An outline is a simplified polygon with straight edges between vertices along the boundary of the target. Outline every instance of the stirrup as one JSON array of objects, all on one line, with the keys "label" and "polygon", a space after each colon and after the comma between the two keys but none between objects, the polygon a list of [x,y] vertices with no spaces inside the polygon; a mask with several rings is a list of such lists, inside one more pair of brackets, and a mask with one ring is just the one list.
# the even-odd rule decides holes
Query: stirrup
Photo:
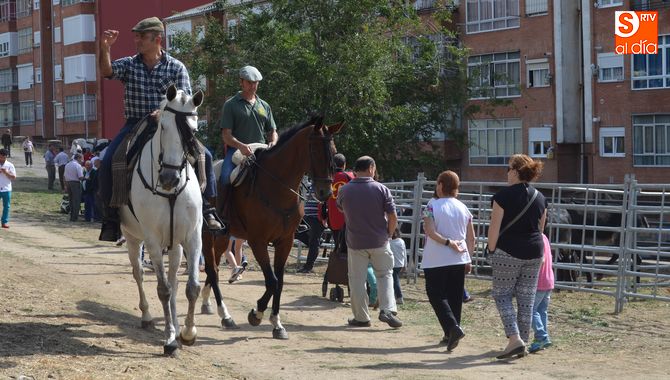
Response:
[{"label": "stirrup", "polygon": [[[222,221],[217,214],[215,208],[211,207],[203,211],[203,217],[209,231],[213,233],[220,234],[225,234],[228,229],[227,224]],[[212,216],[213,220],[217,222],[221,227],[212,227],[208,222],[208,216]]]}]

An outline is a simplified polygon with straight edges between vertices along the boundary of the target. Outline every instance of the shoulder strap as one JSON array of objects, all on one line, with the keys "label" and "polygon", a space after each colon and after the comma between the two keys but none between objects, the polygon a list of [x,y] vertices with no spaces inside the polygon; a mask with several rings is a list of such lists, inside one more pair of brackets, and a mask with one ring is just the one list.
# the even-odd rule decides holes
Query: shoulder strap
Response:
[{"label": "shoulder strap", "polygon": [[502,229],[500,230],[499,235],[500,236],[523,216],[530,206],[533,203],[537,196],[539,192],[535,189],[534,190],[533,188],[534,192],[531,198],[522,211],[510,222]]}]

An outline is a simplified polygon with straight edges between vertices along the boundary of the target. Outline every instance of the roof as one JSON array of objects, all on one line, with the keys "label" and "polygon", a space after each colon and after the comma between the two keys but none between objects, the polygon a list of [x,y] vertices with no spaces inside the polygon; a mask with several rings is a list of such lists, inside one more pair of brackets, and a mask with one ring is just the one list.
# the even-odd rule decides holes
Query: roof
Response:
[{"label": "roof", "polygon": [[189,18],[209,13],[214,11],[218,9],[218,6],[216,2],[211,2],[206,4],[183,11],[172,15],[163,19],[163,22],[167,23]]}]

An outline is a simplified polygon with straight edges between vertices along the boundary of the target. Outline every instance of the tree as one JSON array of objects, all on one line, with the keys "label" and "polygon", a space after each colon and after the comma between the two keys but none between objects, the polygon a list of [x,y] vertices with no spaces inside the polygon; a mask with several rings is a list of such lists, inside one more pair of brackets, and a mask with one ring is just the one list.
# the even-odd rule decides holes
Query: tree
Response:
[{"label": "tree", "polygon": [[[248,64],[258,67],[264,77],[258,94],[270,103],[280,129],[304,120],[310,112],[323,112],[327,123],[344,121],[347,127],[336,140],[337,147],[351,161],[364,154],[374,157],[384,178],[414,178],[419,170],[434,173],[445,168],[440,150],[431,148],[431,138],[437,131],[458,137],[460,115],[467,93],[464,63],[465,50],[450,42],[456,40],[448,28],[451,11],[444,6],[445,0],[438,1],[437,22],[427,23],[421,21],[411,5],[404,1],[372,0],[278,0],[259,7],[251,2],[234,8],[222,0],[216,4],[227,13],[227,19],[239,17],[238,25],[228,28],[217,19],[209,19],[203,40],[182,36],[176,39],[177,55],[189,67],[192,77],[207,76],[210,86],[207,104],[212,115],[209,131],[210,145],[220,140],[218,128],[213,121],[218,120],[222,101],[239,89],[238,68]],[[460,145],[467,146],[467,141],[463,138]]]}]

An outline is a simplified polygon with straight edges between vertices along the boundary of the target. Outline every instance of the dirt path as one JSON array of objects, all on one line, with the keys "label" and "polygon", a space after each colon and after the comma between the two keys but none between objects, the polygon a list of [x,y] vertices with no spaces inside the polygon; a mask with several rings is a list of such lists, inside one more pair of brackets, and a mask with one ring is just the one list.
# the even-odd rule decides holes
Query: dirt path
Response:
[{"label": "dirt path", "polygon": [[[670,374],[668,363],[670,307],[667,303],[644,302],[629,304],[621,316],[597,311],[603,301],[598,296],[563,292],[554,296],[551,312],[554,347],[535,355],[508,363],[497,363],[493,357],[505,345],[501,325],[485,283],[468,279],[468,286],[478,298],[465,306],[463,325],[467,335],[453,354],[436,344],[441,337],[437,323],[426,302],[422,280],[416,285],[404,285],[407,303],[399,311],[405,325],[397,331],[374,319],[372,328],[353,329],[346,327],[349,307],[320,298],[321,276],[287,274],[280,316],[291,338],[287,341],[273,340],[267,316],[260,327],[251,327],[245,317],[263,291],[261,274],[257,271],[247,272],[239,283],[222,285],[226,303],[241,329],[228,331],[221,329],[217,315],[197,315],[198,339],[195,346],[183,348],[178,359],[162,357],[162,314],[155,290],[156,282],[152,272],[148,272],[146,287],[157,328],[147,331],[140,328],[137,292],[125,251],[112,245],[96,241],[97,231],[94,226],[82,223],[67,224],[63,215],[62,227],[24,219],[15,215],[10,230],[0,231],[0,342],[0,378],[71,379],[137,378],[142,379],[172,378],[312,379],[322,376],[338,379],[384,378],[413,379],[455,378],[470,379],[668,378]],[[181,324],[186,305],[183,281],[179,291],[179,307]]]}]

